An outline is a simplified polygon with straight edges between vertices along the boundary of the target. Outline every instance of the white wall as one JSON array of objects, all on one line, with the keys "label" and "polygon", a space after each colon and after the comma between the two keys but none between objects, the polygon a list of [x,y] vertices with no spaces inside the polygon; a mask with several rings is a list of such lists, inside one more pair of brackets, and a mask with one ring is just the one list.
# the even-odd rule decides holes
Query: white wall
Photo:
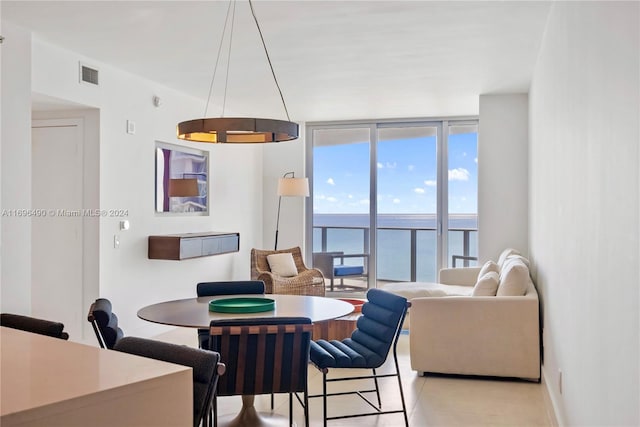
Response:
[{"label": "white wall", "polygon": [[[530,95],[530,253],[535,279],[543,301],[544,351],[543,372],[561,425],[627,426],[640,425],[639,312],[639,166],[640,68],[640,5],[636,2],[556,2],[552,9],[535,72]],[[559,369],[562,373],[562,393],[558,387]]]},{"label": "white wall", "polygon": [[509,247],[517,249],[526,257],[528,245],[528,96],[524,94],[511,94],[507,95],[480,95],[480,105],[478,159],[478,181],[479,261],[483,262],[489,259],[496,260],[503,249]]},{"label": "white wall", "polygon": [[[100,218],[98,247],[99,255],[99,295],[111,299],[126,335],[150,336],[168,329],[138,319],[136,313],[142,306],[159,301],[194,296],[196,282],[210,280],[247,279],[250,273],[249,249],[262,244],[262,146],[216,146],[188,143],[192,147],[210,151],[210,216],[171,216],[154,214],[154,140],[176,143],[175,126],[178,122],[201,115],[204,105],[202,101],[187,97],[167,88],[53,45],[26,34],[16,53],[18,60],[7,73],[3,68],[3,100],[15,107],[10,117],[3,107],[3,207],[9,207],[12,193],[29,207],[31,195],[25,196],[24,186],[31,176],[30,155],[31,91],[99,109],[99,167],[92,166],[99,179],[99,208],[104,209],[127,209],[131,228],[127,231],[119,231],[120,216]],[[147,260],[147,237],[151,235],[198,231],[231,231],[241,233],[240,252],[183,261]],[[29,260],[30,225],[26,226],[18,239],[13,230],[7,230],[3,219],[2,250],[3,300],[15,300],[14,311],[29,313],[29,280],[25,276],[31,266],[8,262],[7,254],[25,254]],[[78,60],[100,69],[100,87],[78,83]],[[127,119],[136,122],[136,134],[125,133]],[[151,100],[156,94],[164,101],[160,108],[154,107]],[[120,249],[113,249],[114,234],[120,237]],[[3,54],[9,52],[4,41]]]},{"label": "white wall", "polygon": [[1,148],[2,152],[1,179],[2,208],[9,216],[4,215],[0,218],[2,231],[1,258],[2,264],[0,284],[0,311],[29,314],[31,310],[31,294],[30,290],[31,276],[31,219],[23,216],[10,216],[17,209],[29,208],[31,204],[31,171],[29,167],[31,160],[31,136],[30,119],[31,101],[30,97],[31,87],[30,75],[31,65],[31,35],[25,30],[10,24],[2,23],[2,34],[5,38],[1,48],[2,54],[2,113]]}]

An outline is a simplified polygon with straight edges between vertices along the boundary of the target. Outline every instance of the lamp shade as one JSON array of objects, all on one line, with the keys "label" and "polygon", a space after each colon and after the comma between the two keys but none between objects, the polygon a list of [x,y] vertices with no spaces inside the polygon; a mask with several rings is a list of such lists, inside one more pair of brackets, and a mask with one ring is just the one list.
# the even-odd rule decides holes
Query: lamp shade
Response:
[{"label": "lamp shade", "polygon": [[284,177],[279,179],[277,192],[279,196],[292,196],[309,197],[309,189],[308,178],[286,178]]},{"label": "lamp shade", "polygon": [[199,196],[198,184],[196,178],[189,178],[187,179],[170,179],[169,182],[168,197],[192,197]]}]

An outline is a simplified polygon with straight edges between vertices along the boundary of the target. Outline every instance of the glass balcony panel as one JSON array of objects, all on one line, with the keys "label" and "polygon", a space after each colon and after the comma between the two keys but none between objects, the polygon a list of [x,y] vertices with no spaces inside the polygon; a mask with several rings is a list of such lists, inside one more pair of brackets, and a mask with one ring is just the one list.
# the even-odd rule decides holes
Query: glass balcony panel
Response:
[{"label": "glass balcony panel", "polygon": [[422,260],[416,264],[416,280],[423,282],[436,282],[437,280],[436,254],[437,248],[437,238],[435,230],[418,230],[416,236],[416,259]]},{"label": "glass balcony panel", "polygon": [[411,234],[410,230],[400,230],[378,229],[377,238],[378,238],[377,247],[377,276],[379,280],[396,281],[411,281]]}]

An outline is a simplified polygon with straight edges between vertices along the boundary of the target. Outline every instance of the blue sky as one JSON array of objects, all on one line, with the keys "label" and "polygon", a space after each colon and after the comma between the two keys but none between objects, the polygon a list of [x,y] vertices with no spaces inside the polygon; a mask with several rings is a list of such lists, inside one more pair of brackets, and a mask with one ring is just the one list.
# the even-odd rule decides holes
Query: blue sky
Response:
[{"label": "blue sky", "polygon": [[[378,179],[378,213],[403,213],[401,214],[436,213],[436,137],[423,137],[414,139],[388,140],[379,142],[377,163]],[[314,213],[369,213],[369,143],[357,143],[314,147]],[[449,135],[449,163],[448,167],[449,189],[449,213],[477,213],[477,133]]]}]

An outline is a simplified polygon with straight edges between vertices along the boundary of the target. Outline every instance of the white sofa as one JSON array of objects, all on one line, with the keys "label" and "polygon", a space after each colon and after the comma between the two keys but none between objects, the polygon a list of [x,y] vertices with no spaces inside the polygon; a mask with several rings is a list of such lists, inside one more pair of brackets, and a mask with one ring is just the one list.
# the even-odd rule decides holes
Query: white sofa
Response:
[{"label": "white sofa", "polygon": [[[429,372],[437,373],[525,378],[535,380],[540,380],[539,301],[535,287],[529,276],[528,261],[509,250],[500,255],[498,296],[472,296],[481,267],[446,269],[440,270],[438,289],[446,294],[449,285],[456,296],[415,297],[411,299],[410,356],[412,368],[421,374]],[[503,285],[516,286],[516,293],[524,292],[515,296],[504,296],[505,292],[512,295],[515,289],[503,290]],[[460,291],[464,292],[466,286],[468,296],[460,296]]]}]

